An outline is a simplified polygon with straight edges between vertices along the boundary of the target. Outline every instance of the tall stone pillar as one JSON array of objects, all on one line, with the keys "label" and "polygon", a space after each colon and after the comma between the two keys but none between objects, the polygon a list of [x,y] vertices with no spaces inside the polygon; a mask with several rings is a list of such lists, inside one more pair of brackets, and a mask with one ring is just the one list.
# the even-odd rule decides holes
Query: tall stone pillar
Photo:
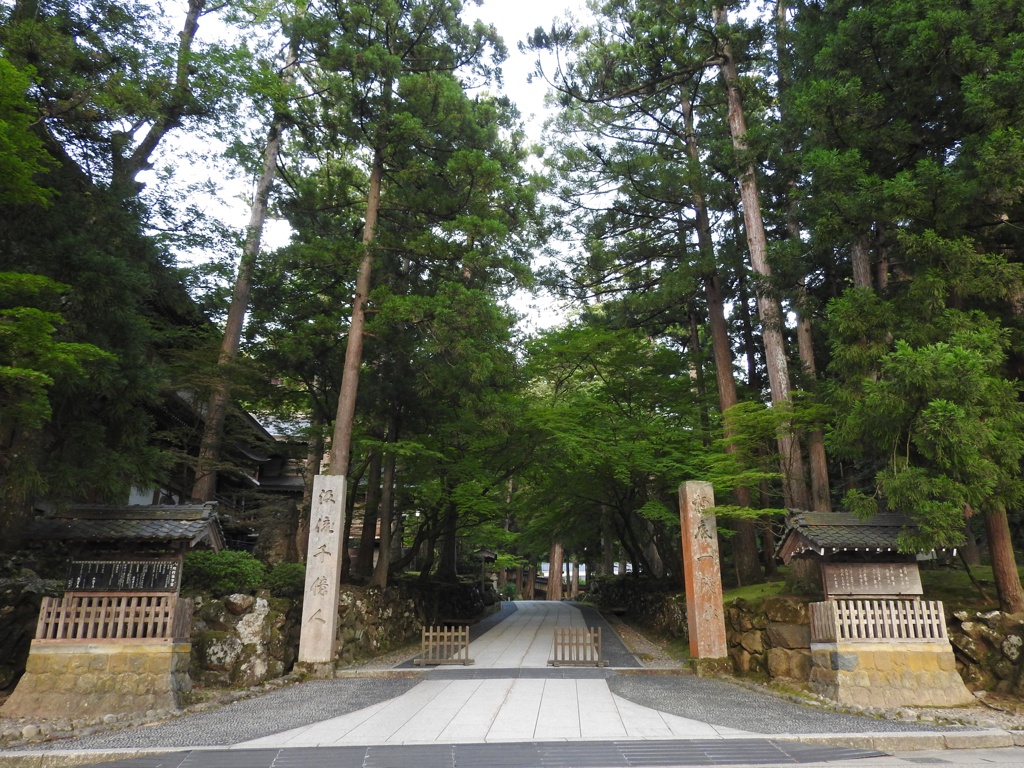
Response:
[{"label": "tall stone pillar", "polygon": [[342,562],[343,535],[346,505],[346,477],[339,475],[318,475],[314,478],[302,619],[298,660],[317,676],[332,677],[337,645],[338,608]]},{"label": "tall stone pillar", "polygon": [[717,533],[715,516],[707,511],[714,506],[713,486],[708,482],[688,481],[680,489],[680,508],[687,617],[691,656],[695,659],[725,659],[728,655],[725,627]]}]

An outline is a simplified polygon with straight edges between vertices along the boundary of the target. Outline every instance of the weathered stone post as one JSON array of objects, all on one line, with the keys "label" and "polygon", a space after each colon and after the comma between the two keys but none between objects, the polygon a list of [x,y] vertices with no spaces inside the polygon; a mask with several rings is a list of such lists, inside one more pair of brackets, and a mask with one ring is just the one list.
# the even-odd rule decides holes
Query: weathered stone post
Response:
[{"label": "weathered stone post", "polygon": [[346,506],[346,478],[342,475],[317,475],[314,480],[300,641],[298,661],[317,677],[332,677],[337,647],[337,633],[344,522]]},{"label": "weathered stone post", "polygon": [[680,489],[680,509],[687,616],[691,656],[695,659],[712,659],[728,661],[728,657],[715,515],[706,511],[714,506],[713,486],[708,482],[688,481]]}]

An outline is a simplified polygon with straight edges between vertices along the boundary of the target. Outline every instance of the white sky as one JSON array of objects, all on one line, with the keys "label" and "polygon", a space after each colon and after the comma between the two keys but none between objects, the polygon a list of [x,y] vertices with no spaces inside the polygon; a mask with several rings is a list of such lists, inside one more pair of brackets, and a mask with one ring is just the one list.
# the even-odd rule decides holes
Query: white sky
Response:
[{"label": "white sky", "polygon": [[543,104],[546,87],[541,82],[527,83],[527,77],[534,68],[535,55],[531,53],[521,54],[516,46],[538,27],[549,29],[553,20],[564,18],[568,12],[578,18],[585,17],[586,12],[584,0],[485,0],[479,8],[467,2],[464,12],[465,19],[469,20],[475,17],[494,25],[503,39],[509,52],[508,58],[503,67],[504,81],[504,91],[518,105],[532,140],[539,140],[543,121],[550,114],[545,112]]}]

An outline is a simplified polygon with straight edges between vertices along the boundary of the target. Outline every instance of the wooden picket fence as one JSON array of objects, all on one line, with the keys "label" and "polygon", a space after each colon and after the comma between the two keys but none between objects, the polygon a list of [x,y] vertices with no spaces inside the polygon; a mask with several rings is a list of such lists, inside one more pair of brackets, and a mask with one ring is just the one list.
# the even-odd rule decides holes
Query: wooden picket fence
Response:
[{"label": "wooden picket fence", "polygon": [[469,626],[424,626],[422,630],[420,657],[416,659],[414,663],[419,666],[456,664],[467,665],[473,664],[474,660],[469,657]]},{"label": "wooden picket fence", "polygon": [[36,642],[77,642],[186,641],[190,638],[193,603],[174,594],[162,593],[141,593],[137,594],[115,593],[69,593],[60,598],[44,597],[41,607],[35,635]]},{"label": "wooden picket fence", "polygon": [[884,599],[838,599],[810,604],[812,642],[828,643],[849,642],[905,641],[910,642],[947,642],[947,636],[942,601],[929,601]]},{"label": "wooden picket fence", "polygon": [[602,658],[602,628],[555,627],[554,632],[553,653],[548,665],[557,666],[608,666],[608,661]]}]

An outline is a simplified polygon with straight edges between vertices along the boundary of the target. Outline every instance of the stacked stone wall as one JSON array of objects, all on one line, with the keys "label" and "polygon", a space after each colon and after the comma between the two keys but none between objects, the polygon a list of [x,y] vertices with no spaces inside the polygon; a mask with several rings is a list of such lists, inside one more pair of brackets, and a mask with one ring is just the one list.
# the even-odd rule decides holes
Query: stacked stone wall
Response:
[{"label": "stacked stone wall", "polygon": [[140,712],[177,709],[182,703],[182,696],[193,687],[189,675],[189,644],[181,643],[136,641],[129,643],[34,643],[23,676],[1,711],[5,716],[59,718],[77,718],[112,712]]},{"label": "stacked stone wall", "polygon": [[237,686],[248,687],[282,675],[291,670],[296,657],[298,638],[296,611],[291,600],[270,597],[268,592],[262,591],[256,595],[234,594],[221,598],[198,596],[193,598],[196,604],[192,629],[192,678],[197,684],[207,686]]},{"label": "stacked stone wall", "polygon": [[729,604],[726,611],[727,637],[730,659],[737,674],[762,674],[776,679],[807,681],[811,671],[809,599],[789,596],[773,596],[757,602],[737,599]]},{"label": "stacked stone wall", "polygon": [[588,588],[587,599],[603,610],[617,613],[661,635],[688,642],[687,613],[685,595],[662,582],[641,577],[598,578]]},{"label": "stacked stone wall", "polygon": [[973,691],[988,690],[1024,697],[1024,615],[1011,615],[997,611],[983,612],[957,611],[947,618],[948,633],[954,650],[958,671],[969,689]]},{"label": "stacked stone wall", "polygon": [[0,578],[0,691],[13,688],[24,671],[32,640],[35,634],[42,597],[60,595],[61,582],[42,579],[25,568],[21,574]]},{"label": "stacked stone wall", "polygon": [[413,597],[400,587],[382,590],[370,587],[366,588],[343,585],[339,600],[338,652],[336,658],[337,664],[346,665],[400,646],[419,636],[423,624],[422,611]]}]

